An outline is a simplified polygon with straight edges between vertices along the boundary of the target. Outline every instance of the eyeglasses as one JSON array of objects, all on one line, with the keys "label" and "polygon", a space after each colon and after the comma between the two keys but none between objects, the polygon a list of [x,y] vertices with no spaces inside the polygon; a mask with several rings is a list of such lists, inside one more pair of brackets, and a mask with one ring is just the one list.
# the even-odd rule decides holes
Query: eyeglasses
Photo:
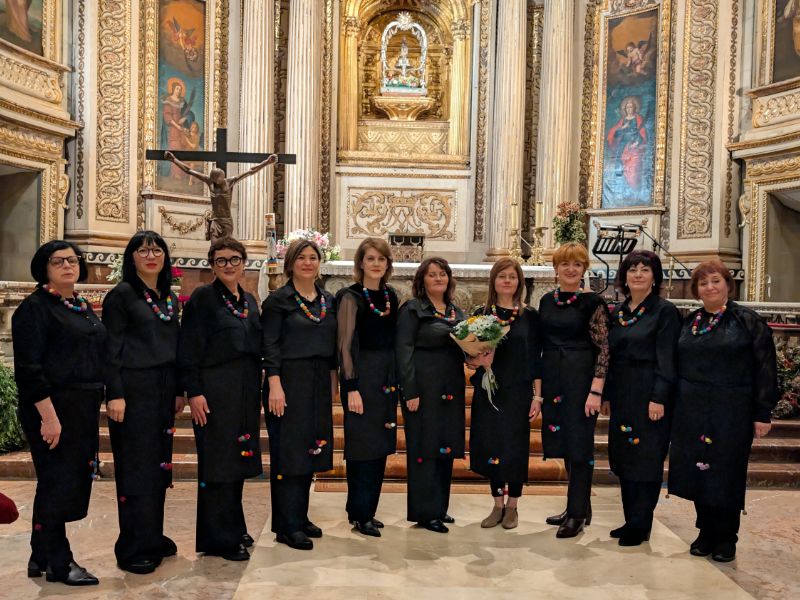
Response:
[{"label": "eyeglasses", "polygon": [[57,267],[61,267],[65,262],[71,266],[76,266],[80,263],[81,257],[73,255],[74,256],[62,257],[50,257],[48,261],[51,266]]},{"label": "eyeglasses", "polygon": [[234,256],[229,258],[222,257],[218,257],[214,259],[214,265],[218,267],[224,267],[229,264],[232,266],[237,267],[243,263],[243,258],[239,256]]},{"label": "eyeglasses", "polygon": [[136,254],[141,258],[145,258],[152,253],[153,257],[157,258],[163,256],[164,252],[163,248],[157,247],[141,247],[136,250]]}]

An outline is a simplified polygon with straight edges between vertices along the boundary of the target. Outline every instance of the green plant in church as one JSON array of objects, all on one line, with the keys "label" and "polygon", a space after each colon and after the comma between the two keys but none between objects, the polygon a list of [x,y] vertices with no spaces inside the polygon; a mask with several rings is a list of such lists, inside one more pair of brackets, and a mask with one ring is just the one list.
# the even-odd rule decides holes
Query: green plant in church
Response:
[{"label": "green plant in church", "polygon": [[574,202],[563,202],[557,205],[556,215],[553,219],[554,240],[559,244],[563,244],[569,242],[582,242],[586,240],[585,224],[586,214],[578,204]]},{"label": "green plant in church", "polygon": [[17,417],[18,393],[12,370],[4,365],[0,364],[0,453],[9,452],[23,447],[25,443],[22,430]]}]

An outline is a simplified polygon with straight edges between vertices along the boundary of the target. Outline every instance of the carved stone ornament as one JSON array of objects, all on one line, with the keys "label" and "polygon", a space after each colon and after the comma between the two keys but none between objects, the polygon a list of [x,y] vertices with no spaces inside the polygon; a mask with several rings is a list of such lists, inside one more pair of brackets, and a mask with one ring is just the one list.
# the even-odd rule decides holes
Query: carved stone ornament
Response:
[{"label": "carved stone ornament", "polygon": [[420,234],[431,240],[454,241],[455,235],[456,191],[404,190],[373,190],[355,191],[351,189],[349,194],[348,223],[347,237],[352,239],[367,236],[375,236],[382,237],[389,233]]}]

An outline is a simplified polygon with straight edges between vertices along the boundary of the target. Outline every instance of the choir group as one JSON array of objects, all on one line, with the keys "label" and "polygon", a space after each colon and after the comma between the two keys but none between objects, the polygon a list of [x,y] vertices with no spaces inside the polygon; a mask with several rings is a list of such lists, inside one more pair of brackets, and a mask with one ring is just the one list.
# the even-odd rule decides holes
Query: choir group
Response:
[{"label": "choir group", "polygon": [[[134,235],[123,254],[122,280],[104,299],[101,321],[74,288],[87,274],[81,250],[71,242],[51,241],[38,248],[30,267],[38,288],[20,304],[12,320],[15,372],[19,390],[19,418],[30,446],[38,481],[34,503],[28,576],[75,585],[97,584],[97,579],[74,561],[64,524],[86,517],[93,480],[98,477],[99,408],[105,399],[113,453],[119,525],[115,554],[120,569],[149,574],[178,549],[163,532],[165,494],[172,482],[172,453],[175,415],[190,406],[198,455],[196,551],[236,561],[247,560],[251,544],[242,505],[243,481],[261,475],[260,416],[263,405],[268,433],[272,531],[279,543],[308,551],[323,533],[309,518],[309,493],[314,473],[333,469],[333,404],[337,391],[343,404],[348,518],[359,533],[380,538],[383,525],[376,517],[387,458],[397,450],[397,404],[401,406],[407,457],[407,519],[432,532],[447,533],[453,460],[465,456],[465,366],[475,370],[469,441],[470,468],[488,479],[494,506],[480,527],[514,529],[518,523],[518,502],[529,473],[530,421],[540,416],[544,458],[563,458],[569,477],[565,511],[547,518],[559,538],[574,537],[592,522],[591,496],[597,415],[608,414],[610,469],[619,477],[625,522],[610,534],[626,547],[648,541],[668,453],[670,493],[694,501],[699,533],[690,554],[726,561],[734,560],[752,441],[770,432],[770,413],[778,398],[775,349],[768,324],[754,312],[728,299],[734,286],[728,269],[718,261],[703,262],[693,271],[692,290],[703,306],[683,319],[673,304],[659,296],[663,271],[658,255],[644,250],[628,254],[615,281],[626,300],[610,308],[600,296],[581,288],[589,257],[581,244],[565,243],[552,256],[559,287],[543,296],[537,310],[523,303],[524,278],[519,263],[505,257],[492,265],[487,300],[474,314],[494,315],[509,332],[496,350],[467,359],[449,333],[465,315],[454,303],[455,282],[447,261],[434,257],[422,261],[413,280],[413,297],[401,306],[391,285],[392,257],[384,239],[366,238],[355,253],[353,284],[333,296],[319,285],[320,249],[311,241],[295,240],[283,262],[286,282],[261,305],[241,287],[247,255],[245,247],[232,237],[215,240],[207,255],[215,280],[196,289],[181,314],[171,283],[169,249],[159,234],[147,230]],[[490,366],[498,386],[491,399],[481,383]]]}]

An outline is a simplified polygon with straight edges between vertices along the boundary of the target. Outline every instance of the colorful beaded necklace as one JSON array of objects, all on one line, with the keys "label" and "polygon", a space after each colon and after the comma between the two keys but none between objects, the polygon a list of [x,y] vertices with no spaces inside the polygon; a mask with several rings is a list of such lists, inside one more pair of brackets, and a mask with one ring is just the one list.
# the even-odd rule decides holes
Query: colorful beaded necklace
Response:
[{"label": "colorful beaded necklace", "polygon": [[451,305],[450,308],[450,312],[449,316],[446,315],[440,312],[433,306],[434,315],[435,317],[443,320],[449,323],[455,323],[457,317],[455,307]]},{"label": "colorful beaded necklace", "polygon": [[161,311],[156,302],[152,298],[147,290],[143,290],[143,294],[146,301],[156,316],[164,322],[169,322],[172,320],[174,313],[174,309],[171,294],[168,295],[166,299],[167,311],[166,315]]},{"label": "colorful beaded necklace", "polygon": [[573,293],[573,294],[568,300],[564,301],[560,300],[559,296],[560,294],[560,288],[556,288],[553,293],[555,302],[557,306],[567,306],[572,304],[576,302],[581,293],[580,289]]},{"label": "colorful beaded necklace", "polygon": [[76,292],[73,292],[73,299],[72,301],[66,298],[47,284],[42,286],[44,290],[56,298],[68,309],[78,313],[86,313],[88,309],[88,304],[86,300]]},{"label": "colorful beaded necklace", "polygon": [[508,320],[503,320],[498,317],[497,312],[496,305],[493,304],[491,308],[491,313],[496,318],[498,323],[502,326],[511,325],[515,320],[518,315],[519,311],[519,306],[515,305],[512,311],[512,314]]},{"label": "colorful beaded necklace", "polygon": [[249,303],[243,295],[243,310],[239,311],[234,305],[232,301],[225,293],[221,291],[221,295],[229,311],[231,311],[234,316],[240,319],[247,319],[249,312]]},{"label": "colorful beaded necklace", "polygon": [[295,293],[294,295],[294,299],[308,319],[315,323],[319,323],[327,317],[327,305],[324,294],[320,294],[320,301],[321,309],[319,318],[313,315],[313,314],[302,300],[299,294]]},{"label": "colorful beaded necklace", "polygon": [[707,334],[714,330],[720,321],[727,309],[727,305],[723,305],[718,312],[713,315],[705,327],[700,328],[700,324],[704,310],[699,310],[693,322],[691,330],[693,335],[700,336]]},{"label": "colorful beaded necklace", "polygon": [[638,322],[641,317],[642,317],[646,310],[645,306],[643,304],[632,318],[627,320],[624,319],[624,313],[622,307],[618,312],[618,321],[621,326],[626,327],[633,325]]},{"label": "colorful beaded necklace", "polygon": [[383,290],[385,301],[385,310],[382,312],[375,306],[370,297],[369,292],[367,288],[362,286],[363,288],[363,293],[371,311],[375,314],[380,317],[388,316],[391,312],[391,304],[389,292],[387,287],[384,287]]}]

